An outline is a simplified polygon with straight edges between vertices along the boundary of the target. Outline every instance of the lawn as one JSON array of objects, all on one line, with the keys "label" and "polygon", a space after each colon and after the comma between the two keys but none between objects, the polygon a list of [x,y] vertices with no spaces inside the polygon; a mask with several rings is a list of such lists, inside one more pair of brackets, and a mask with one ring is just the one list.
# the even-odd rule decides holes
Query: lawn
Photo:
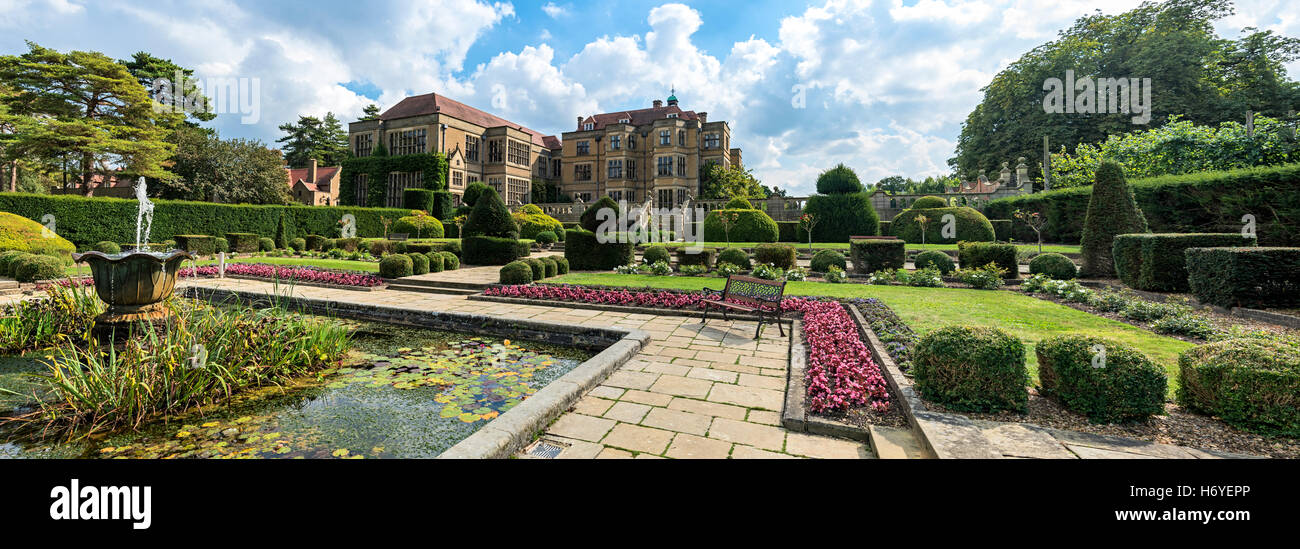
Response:
[{"label": "lawn", "polygon": [[[966,324],[998,327],[1015,335],[1025,343],[1031,376],[1037,381],[1037,362],[1032,346],[1039,341],[1054,336],[1071,334],[1103,336],[1135,347],[1165,367],[1169,375],[1171,396],[1175,386],[1178,354],[1195,345],[1174,338],[1158,335],[1136,327],[1044,300],[1013,292],[941,288],[924,288],[854,284],[831,284],[819,282],[789,282],[785,294],[797,296],[823,296],[837,298],[878,298],[887,304],[920,335],[949,324]],[[682,277],[664,277],[649,275],[626,275],[598,273],[573,273],[546,281],[553,283],[662,288],[683,290],[722,289],[726,282],[720,278]]]},{"label": "lawn", "polygon": [[[957,244],[907,244],[907,250],[938,250],[957,251]],[[1044,253],[1071,253],[1076,254],[1080,253],[1080,245],[1054,245],[1044,244],[1042,248]],[[850,246],[846,243],[813,243],[814,250],[826,249],[847,250]],[[762,244],[755,242],[732,242],[729,247],[752,248]],[[700,245],[704,247],[721,248],[728,248],[728,242],[706,242]],[[1034,244],[1016,244],[1023,251],[1038,251],[1038,246]],[[653,243],[667,247],[677,247],[689,245],[682,242]],[[796,247],[797,250],[805,251],[809,248],[807,243],[782,243]]]}]

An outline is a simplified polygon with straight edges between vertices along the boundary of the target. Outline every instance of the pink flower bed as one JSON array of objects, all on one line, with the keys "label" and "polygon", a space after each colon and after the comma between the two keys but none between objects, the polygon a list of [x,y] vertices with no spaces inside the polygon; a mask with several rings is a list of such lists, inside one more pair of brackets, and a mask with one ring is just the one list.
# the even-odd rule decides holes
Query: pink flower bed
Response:
[{"label": "pink flower bed", "polygon": [[[858,406],[869,406],[880,412],[888,411],[890,403],[886,381],[860,336],[856,325],[842,305],[834,301],[822,301],[805,298],[786,298],[781,305],[782,311],[802,313],[804,337],[809,349],[809,360],[806,377],[810,411],[820,413],[835,412]],[[489,287],[483,295],[491,296],[644,307],[683,309],[701,309],[700,301],[707,296],[716,297],[717,293],[679,293],[660,291],[586,288],[578,286],[517,285]]]},{"label": "pink flower bed", "polygon": [[[342,286],[367,287],[376,287],[383,284],[383,280],[377,276],[368,274],[335,272],[308,267],[289,267],[264,264],[231,263],[226,265],[226,275],[249,276],[268,279],[275,279],[326,284]],[[218,269],[215,265],[181,269],[177,275],[183,278],[188,277],[213,277],[218,275]]]}]

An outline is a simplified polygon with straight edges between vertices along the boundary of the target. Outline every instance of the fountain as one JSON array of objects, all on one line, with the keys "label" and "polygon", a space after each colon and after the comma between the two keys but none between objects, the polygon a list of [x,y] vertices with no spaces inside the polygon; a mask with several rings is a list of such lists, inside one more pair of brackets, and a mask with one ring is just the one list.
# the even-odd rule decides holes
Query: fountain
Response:
[{"label": "fountain", "polygon": [[95,319],[97,327],[108,327],[144,321],[151,322],[168,318],[170,313],[163,301],[173,293],[177,278],[177,271],[184,260],[193,257],[185,251],[152,252],[148,246],[153,216],[153,203],[147,198],[145,181],[142,176],[135,187],[139,207],[137,221],[135,249],[127,252],[111,254],[94,251],[74,255],[74,261],[89,263],[98,297],[109,305],[108,310]]}]

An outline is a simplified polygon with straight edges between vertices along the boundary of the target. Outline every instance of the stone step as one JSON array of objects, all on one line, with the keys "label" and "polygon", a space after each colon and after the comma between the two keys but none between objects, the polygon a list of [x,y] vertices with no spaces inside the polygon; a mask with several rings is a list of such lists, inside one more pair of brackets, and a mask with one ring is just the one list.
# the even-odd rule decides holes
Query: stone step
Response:
[{"label": "stone step", "polygon": [[395,282],[388,285],[389,290],[421,293],[451,295],[473,295],[481,292],[481,290],[447,287],[405,284],[400,282]]},{"label": "stone step", "polygon": [[489,284],[485,283],[442,280],[421,278],[417,276],[398,279],[394,279],[388,280],[390,287],[394,285],[429,288],[442,288],[464,290],[470,290],[476,293],[488,288]]},{"label": "stone step", "polygon": [[911,429],[906,429],[871,425],[870,430],[872,450],[879,459],[932,459],[935,457],[927,451]]}]

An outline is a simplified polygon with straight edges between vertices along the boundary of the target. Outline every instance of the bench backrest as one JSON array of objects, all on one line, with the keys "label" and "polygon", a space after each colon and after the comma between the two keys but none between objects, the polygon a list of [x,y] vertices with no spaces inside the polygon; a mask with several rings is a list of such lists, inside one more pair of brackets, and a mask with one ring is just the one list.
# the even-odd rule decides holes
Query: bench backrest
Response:
[{"label": "bench backrest", "polygon": [[786,282],[765,280],[746,276],[733,276],[728,277],[723,296],[723,300],[733,300],[750,306],[779,305],[782,301]]},{"label": "bench backrest", "polygon": [[407,241],[409,238],[409,234],[403,233],[396,233],[388,235],[388,240],[395,241]]}]

